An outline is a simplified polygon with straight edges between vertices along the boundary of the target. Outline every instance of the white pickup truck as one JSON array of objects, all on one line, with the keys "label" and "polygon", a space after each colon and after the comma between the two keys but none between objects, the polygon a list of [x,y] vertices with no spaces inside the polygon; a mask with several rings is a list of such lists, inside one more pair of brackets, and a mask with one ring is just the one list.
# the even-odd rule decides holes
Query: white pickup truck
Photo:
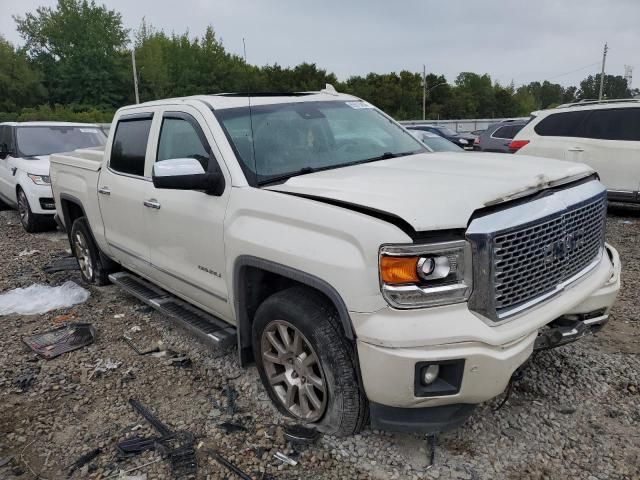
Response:
[{"label": "white pickup truck", "polygon": [[255,363],[267,392],[280,411],[327,432],[344,435],[359,431],[370,417],[372,428],[432,432],[460,426],[476,405],[500,394],[534,350],[562,345],[600,328],[607,320],[620,286],[620,261],[616,250],[605,243],[606,191],[589,166],[541,158],[522,163],[500,155],[480,153],[431,154],[401,126],[371,104],[328,87],[320,92],[254,96],[227,94],[171,99],[124,107],[116,113],[104,154],[87,149],[51,157],[51,177],[59,221],[65,226],[85,280],[100,285],[112,281],[217,347],[237,343],[241,364]]}]

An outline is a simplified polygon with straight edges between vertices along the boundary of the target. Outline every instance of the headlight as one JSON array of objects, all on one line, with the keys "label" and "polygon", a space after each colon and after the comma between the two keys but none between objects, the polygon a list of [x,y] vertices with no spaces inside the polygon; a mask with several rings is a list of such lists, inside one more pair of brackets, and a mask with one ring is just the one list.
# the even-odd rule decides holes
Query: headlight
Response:
[{"label": "headlight", "polygon": [[460,139],[458,140],[460,144],[467,145],[468,143],[469,142],[465,139]]},{"label": "headlight", "polygon": [[40,185],[50,185],[51,183],[50,176],[46,175],[38,175],[27,173],[28,176],[35,184]]},{"label": "headlight", "polygon": [[407,309],[450,304],[466,301],[472,290],[470,249],[466,241],[457,241],[418,245],[386,245],[381,247],[379,255],[379,266],[381,289],[384,298],[392,307]]}]

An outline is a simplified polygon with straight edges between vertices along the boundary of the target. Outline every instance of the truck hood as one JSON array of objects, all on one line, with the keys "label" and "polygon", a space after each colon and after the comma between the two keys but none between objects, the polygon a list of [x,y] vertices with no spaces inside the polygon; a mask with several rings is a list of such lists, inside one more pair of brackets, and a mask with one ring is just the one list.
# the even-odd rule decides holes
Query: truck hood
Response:
[{"label": "truck hood", "polygon": [[282,184],[265,187],[269,190],[337,201],[368,208],[393,215],[406,221],[417,231],[424,231],[466,227],[469,219],[475,210],[529,194],[548,187],[590,175],[594,171],[583,164],[522,155],[515,156],[504,154],[480,153],[434,153],[420,154],[318,172],[292,177]]},{"label": "truck hood", "polygon": [[19,169],[28,173],[38,175],[49,175],[50,166],[49,155],[42,155],[42,156],[22,158],[18,159],[16,163]]}]

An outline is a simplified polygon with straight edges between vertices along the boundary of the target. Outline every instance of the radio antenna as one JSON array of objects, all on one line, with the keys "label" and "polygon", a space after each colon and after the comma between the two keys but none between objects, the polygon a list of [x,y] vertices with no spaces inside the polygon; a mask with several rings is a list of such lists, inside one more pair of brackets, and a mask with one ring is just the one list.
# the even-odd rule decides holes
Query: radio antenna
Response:
[{"label": "radio antenna", "polygon": [[253,129],[252,112],[251,102],[250,83],[250,74],[249,65],[247,61],[246,46],[245,38],[243,36],[243,46],[244,58],[247,76],[247,93],[249,114],[250,124],[251,140],[252,152],[252,159],[254,166],[254,171],[255,181],[257,185],[258,177],[257,166],[255,152],[254,133]]}]

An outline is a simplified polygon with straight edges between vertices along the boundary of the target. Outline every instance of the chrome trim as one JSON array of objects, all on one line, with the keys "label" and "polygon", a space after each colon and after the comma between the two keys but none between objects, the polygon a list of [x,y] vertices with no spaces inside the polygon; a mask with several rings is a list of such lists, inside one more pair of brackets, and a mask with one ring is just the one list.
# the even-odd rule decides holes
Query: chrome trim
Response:
[{"label": "chrome trim", "polygon": [[[463,282],[432,287],[423,287],[416,285],[407,285],[393,286],[384,284],[381,289],[384,297],[391,306],[398,309],[404,309],[421,308],[452,304],[465,302],[472,287]],[[446,294],[451,296],[452,298],[425,299],[414,305],[395,301],[393,297],[394,294],[402,294],[407,293],[411,294],[420,293],[427,297],[434,294]]]},{"label": "chrome trim", "polygon": [[228,302],[228,298],[219,295],[213,292],[207,290],[170,272],[135,254],[131,252],[126,249],[116,245],[111,242],[107,242],[109,246],[126,254],[150,266],[155,269],[176,279],[194,288],[195,288],[224,302]]},{"label": "chrome trim", "polygon": [[150,177],[142,176],[135,175],[117,171],[111,168],[109,163],[107,166],[107,170],[115,175],[122,176],[134,179],[143,180],[148,182],[152,182],[152,180]]},{"label": "chrome trim", "polygon": [[143,203],[144,206],[150,208],[159,210],[161,208],[161,204],[156,200],[154,199],[150,199],[148,200],[144,200]]},{"label": "chrome trim", "polygon": [[469,298],[469,309],[478,315],[489,325],[499,325],[511,320],[518,314],[553,297],[589,273],[601,260],[604,250],[604,228],[602,233],[601,246],[595,258],[578,273],[556,285],[553,289],[512,308],[508,308],[500,312],[497,311],[493,279],[495,267],[494,263],[493,244],[495,238],[508,232],[535,225],[554,219],[606,196],[605,188],[599,181],[595,180],[567,189],[553,192],[541,198],[474,219],[467,230],[466,235],[473,251],[473,278],[474,288]]},{"label": "chrome trim", "polygon": [[614,190],[608,190],[608,198],[610,201],[631,202],[638,202],[638,191]]}]

